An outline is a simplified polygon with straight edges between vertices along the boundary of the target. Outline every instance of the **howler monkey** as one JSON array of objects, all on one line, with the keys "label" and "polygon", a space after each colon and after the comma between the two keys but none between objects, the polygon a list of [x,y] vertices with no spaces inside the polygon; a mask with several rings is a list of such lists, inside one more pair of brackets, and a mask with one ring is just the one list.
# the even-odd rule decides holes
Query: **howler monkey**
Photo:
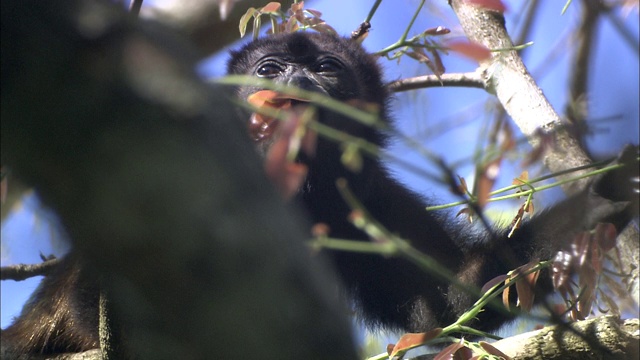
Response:
[{"label": "howler monkey", "polygon": [[[576,233],[591,228],[599,221],[612,221],[620,230],[631,219],[633,212],[626,202],[630,194],[625,191],[611,191],[610,177],[605,177],[590,189],[561,203],[524,225],[508,240],[503,229],[480,234],[445,216],[425,211],[428,200],[404,187],[391,177],[379,159],[365,156],[359,171],[348,170],[340,163],[341,145],[319,136],[314,153],[301,153],[298,160],[308,168],[308,174],[296,197],[312,223],[325,223],[331,237],[369,241],[366,235],[349,222],[350,209],[336,189],[336,180],[343,179],[372,216],[390,231],[397,234],[456,274],[462,282],[480,286],[485,282],[533,259],[547,259]],[[246,74],[325,94],[341,101],[375,105],[381,118],[389,123],[389,96],[375,57],[366,53],[360,45],[347,39],[321,34],[296,33],[269,37],[255,41],[232,53],[228,68],[230,74]],[[450,323],[474,302],[473,296],[400,258],[387,258],[376,255],[336,251],[329,254],[350,294],[355,299],[359,313],[371,325],[413,331],[421,331]],[[2,333],[3,342],[20,352],[54,352],[86,350],[97,346],[98,286],[85,278],[77,260],[67,258],[65,264],[45,280],[16,322]],[[136,42],[120,44],[122,31],[128,27],[110,16],[101,28],[75,29],[86,24],[66,18],[53,20],[45,16],[55,13],[43,11],[35,23],[19,17],[3,14],[3,51],[5,47],[5,22],[13,21],[12,39],[26,37],[29,41],[9,43],[18,49],[20,44],[31,45],[30,51],[41,51],[60,67],[67,66],[66,60],[98,61],[87,49],[122,49],[131,44],[143,51],[161,49],[158,43],[139,41],[145,37],[135,36]],[[319,281],[307,272],[310,268],[290,266],[271,271],[285,278],[279,289],[295,304],[281,321],[288,321],[288,315],[303,314],[310,302],[305,302],[313,288],[321,295]],[[121,80],[128,92],[110,94],[119,101],[129,101],[133,93],[143,104],[160,104],[154,114],[160,117],[177,109],[166,104],[181,104],[178,100],[147,91],[144,74],[148,67],[142,66],[133,75],[134,80]],[[383,147],[388,136],[384,131],[360,124],[348,117],[320,107],[317,111],[319,122]],[[272,261],[291,261],[298,253],[275,247],[276,252],[287,255],[276,260],[260,252],[275,250],[258,239],[252,239],[256,244],[227,242],[216,248],[220,262],[226,261],[224,254],[241,263],[241,254],[261,263]],[[223,291],[230,288],[251,292],[254,287],[265,287],[245,272],[250,264],[239,265],[238,272],[205,273],[215,277],[211,282]],[[204,136],[202,129],[212,129],[205,121],[213,118],[221,123],[236,119],[224,112],[193,115],[189,109],[182,116],[195,116],[196,130],[188,128],[188,122],[166,121],[169,129],[179,131],[176,135]],[[91,95],[100,96],[115,90],[103,88],[106,75],[94,77],[80,72],[95,69],[80,62],[78,78],[60,77],[66,81],[90,85]],[[154,125],[141,120],[133,126],[136,113],[122,115],[111,108],[115,101],[91,105],[118,117],[114,128],[125,124],[127,129]],[[505,316],[488,311],[480,314],[476,327],[494,329],[506,320]],[[47,33],[57,20],[61,22],[60,36],[76,33],[61,44],[36,38]],[[104,131],[113,131],[109,119],[89,106],[73,116],[95,114]],[[28,101],[20,97],[5,96],[5,54],[21,54],[15,51],[3,52],[3,116],[10,102],[4,100]],[[247,86],[238,89],[238,96],[244,100],[263,88]],[[253,333],[248,322],[245,330],[253,344],[270,334]],[[226,150],[214,141],[204,141],[215,156]],[[257,144],[267,154],[276,135]],[[194,254],[194,262],[186,265],[198,269],[206,261]],[[231,309],[239,309],[246,303],[240,300],[226,303]],[[28,36],[23,35],[34,23],[42,30]],[[310,321],[303,334],[312,335],[317,324]],[[266,224],[265,237],[280,234]],[[230,310],[227,321],[233,323],[240,314]],[[286,334],[293,343],[303,338],[301,334]],[[190,219],[205,217],[211,214],[189,214]],[[549,280],[542,280],[542,289],[549,291]],[[305,290],[299,293],[297,288],[285,287],[296,283]],[[221,132],[214,138],[221,143],[226,134]],[[238,279],[252,279],[252,283],[238,284]],[[67,99],[86,95],[75,91]],[[619,204],[610,212],[609,200]],[[217,104],[228,107],[230,103],[217,99]],[[320,300],[323,309],[336,310]],[[211,199],[195,199],[194,206]],[[63,296],[62,302],[53,301],[52,296]],[[64,313],[55,312],[60,304],[64,305]],[[97,190],[110,188],[104,181]],[[24,7],[21,17],[33,11]],[[120,169],[105,161],[113,172]],[[9,108],[18,115],[24,109]],[[232,326],[221,330],[222,334],[233,330]],[[177,141],[167,141],[166,146],[173,146]],[[82,11],[93,11],[93,7],[83,7]],[[253,201],[246,207],[260,207]],[[31,179],[43,181],[36,173]],[[101,177],[110,173],[101,168]],[[39,190],[48,193],[45,183]],[[61,52],[69,57],[52,56]],[[26,63],[37,69],[40,64]],[[100,69],[100,61],[91,64]],[[216,224],[223,228],[225,224],[220,220]],[[301,255],[296,263],[306,261]],[[10,58],[20,63],[23,58]],[[68,115],[59,119],[75,119]],[[84,130],[81,123],[72,123]],[[75,155],[84,160],[84,153]],[[197,81],[187,83],[197,87]],[[6,132],[3,118],[3,137]],[[337,319],[332,311],[330,319]],[[229,129],[213,126],[217,130]],[[179,306],[189,306],[189,301]],[[32,143],[43,147],[47,144]]]},{"label": "howler monkey", "polygon": [[[520,228],[509,239],[504,228],[480,233],[446,216],[425,210],[430,200],[410,191],[393,178],[380,160],[365,155],[361,169],[355,172],[340,164],[344,148],[334,140],[319,136],[314,156],[301,155],[300,161],[308,166],[308,175],[297,196],[313,222],[328,224],[330,237],[368,241],[369,237],[350,222],[349,215],[352,211],[338,191],[335,180],[344,179],[364,208],[391,233],[397,234],[456,274],[461,282],[480,287],[486,282],[534,259],[549,259],[578,232],[592,229],[597,221],[615,221],[619,229],[625,226],[634,210],[628,203],[611,219],[603,218],[593,219],[589,214],[599,206],[609,206],[597,202],[592,189],[575,196],[536,216]],[[389,93],[383,82],[380,69],[374,56],[370,55],[355,41],[325,34],[299,32],[291,34],[267,37],[253,42],[234,52],[228,66],[228,73],[250,75],[309,91],[322,93],[341,101],[363,104],[374,104],[382,120],[389,124]],[[418,332],[452,323],[477,300],[470,293],[421,270],[407,260],[360,253],[333,251],[331,256],[348,290],[355,299],[358,311],[367,324]],[[388,136],[385,132],[323,108],[319,108],[318,121],[384,148]],[[474,327],[493,330],[508,318],[488,309],[479,315]],[[629,185],[615,184],[630,191],[624,194],[611,192],[610,200],[623,202],[632,195]],[[237,91],[242,100],[263,89],[245,85]],[[539,284],[544,293],[549,291],[549,278],[545,277]],[[275,140],[260,138],[258,146],[267,147]]]}]

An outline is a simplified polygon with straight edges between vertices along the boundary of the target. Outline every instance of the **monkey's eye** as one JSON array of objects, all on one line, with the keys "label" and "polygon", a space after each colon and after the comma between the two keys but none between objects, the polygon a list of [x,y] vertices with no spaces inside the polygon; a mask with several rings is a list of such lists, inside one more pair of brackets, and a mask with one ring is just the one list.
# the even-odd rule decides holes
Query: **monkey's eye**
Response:
[{"label": "monkey's eye", "polygon": [[315,65],[315,72],[320,73],[331,73],[336,72],[342,69],[342,64],[336,60],[335,59],[327,58],[329,59],[324,59]]},{"label": "monkey's eye", "polygon": [[276,64],[271,63],[267,63],[267,64],[262,65],[258,68],[256,72],[259,77],[274,77],[278,75],[278,74],[284,70],[281,67]]}]

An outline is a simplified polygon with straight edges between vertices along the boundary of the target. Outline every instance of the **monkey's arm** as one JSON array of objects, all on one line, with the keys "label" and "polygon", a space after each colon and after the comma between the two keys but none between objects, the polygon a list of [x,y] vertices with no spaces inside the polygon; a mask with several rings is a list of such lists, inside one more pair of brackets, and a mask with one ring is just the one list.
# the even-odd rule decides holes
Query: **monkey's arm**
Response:
[{"label": "monkey's arm", "polygon": [[[549,260],[580,232],[593,229],[600,221],[614,224],[619,233],[637,213],[637,194],[633,194],[633,183],[629,181],[638,173],[636,149],[627,148],[619,162],[626,163],[625,167],[594,180],[590,187],[542,212],[516,230],[512,238],[507,238],[508,229],[495,228],[491,233],[475,230],[445,216],[425,211],[425,201],[387,176],[379,176],[369,192],[376,195],[365,200],[365,208],[380,222],[391,231],[409,240],[414,247],[435,259],[442,265],[456,274],[458,280],[479,289],[488,281],[533,260]],[[371,323],[403,328],[410,331],[424,331],[437,326],[447,325],[472,306],[477,297],[468,289],[449,284],[403,259],[375,257],[368,255],[352,256],[337,254],[338,263],[357,297],[362,299],[360,308],[365,318],[376,319]],[[490,310],[481,313],[475,327],[486,330],[495,329],[512,317]],[[543,272],[538,283],[539,300],[552,290],[550,278],[547,272]]]},{"label": "monkey's arm", "polygon": [[[478,288],[495,276],[504,274],[534,258],[547,259],[578,232],[590,229],[599,221],[616,221],[619,228],[630,219],[626,210],[627,193],[596,191],[601,197],[591,197],[590,190],[568,200],[535,218],[520,229],[513,238],[507,240],[506,231],[498,229],[483,233],[439,213],[431,213],[424,211],[429,201],[405,188],[393,179],[378,158],[363,157],[359,172],[348,171],[342,164],[344,145],[319,135],[315,153],[297,157],[309,169],[298,198],[313,222],[326,224],[331,237],[369,241],[369,237],[348,221],[351,210],[336,188],[336,180],[343,179],[367,211],[388,230],[406,239],[417,249],[434,258],[462,280]],[[330,96],[336,100],[350,103],[375,105],[376,114],[381,121],[391,126],[388,107],[390,96],[382,81],[376,58],[366,53],[360,45],[348,39],[317,33],[278,34],[253,42],[232,53],[228,68],[230,74],[243,74],[271,80],[277,84],[298,87]],[[331,255],[347,287],[355,297],[358,310],[370,324],[418,331],[453,322],[458,315],[473,303],[472,297],[459,289],[452,289],[440,276],[428,273],[403,258],[388,258],[367,254],[332,251]],[[367,126],[345,115],[320,106],[317,112],[317,122],[383,148],[388,135],[378,127]],[[252,84],[238,88],[238,97],[248,99],[264,88]],[[591,190],[611,189],[616,185],[603,178]],[[495,321],[481,322],[480,327],[492,328],[506,319],[502,317]],[[609,199],[615,206],[609,208]]]}]

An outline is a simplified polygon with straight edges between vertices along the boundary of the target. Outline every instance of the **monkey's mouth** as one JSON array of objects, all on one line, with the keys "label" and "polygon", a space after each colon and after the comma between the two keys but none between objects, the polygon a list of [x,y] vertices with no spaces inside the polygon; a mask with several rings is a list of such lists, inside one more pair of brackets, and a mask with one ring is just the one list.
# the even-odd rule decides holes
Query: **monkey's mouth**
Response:
[{"label": "monkey's mouth", "polygon": [[291,95],[284,94],[269,90],[260,90],[248,96],[247,101],[259,110],[251,114],[249,125],[249,134],[252,140],[259,143],[272,138],[280,123],[278,119],[283,112],[290,111],[297,105],[303,103],[308,103],[309,100]]},{"label": "monkey's mouth", "polygon": [[249,124],[249,133],[252,140],[257,143],[257,148],[264,158],[265,173],[285,199],[289,199],[300,190],[307,176],[308,168],[303,159],[308,159],[314,155],[316,144],[316,131],[308,131],[305,125],[308,118],[304,113],[309,101],[298,97],[267,90],[261,90],[250,95],[246,100],[257,109],[251,116]]}]

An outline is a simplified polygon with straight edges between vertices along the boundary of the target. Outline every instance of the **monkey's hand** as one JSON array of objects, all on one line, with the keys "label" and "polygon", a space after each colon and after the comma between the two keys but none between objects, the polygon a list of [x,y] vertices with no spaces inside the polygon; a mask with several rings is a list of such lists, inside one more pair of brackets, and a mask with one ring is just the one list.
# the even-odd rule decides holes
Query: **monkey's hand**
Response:
[{"label": "monkey's hand", "polygon": [[595,217],[609,217],[608,221],[613,223],[619,230],[639,214],[640,188],[640,180],[639,159],[640,149],[636,146],[627,145],[621,152],[619,156],[611,163],[607,166],[621,165],[622,166],[604,174],[593,182],[590,188],[591,196],[603,198],[610,202],[611,210],[611,215],[607,216],[604,214],[595,215]]}]

